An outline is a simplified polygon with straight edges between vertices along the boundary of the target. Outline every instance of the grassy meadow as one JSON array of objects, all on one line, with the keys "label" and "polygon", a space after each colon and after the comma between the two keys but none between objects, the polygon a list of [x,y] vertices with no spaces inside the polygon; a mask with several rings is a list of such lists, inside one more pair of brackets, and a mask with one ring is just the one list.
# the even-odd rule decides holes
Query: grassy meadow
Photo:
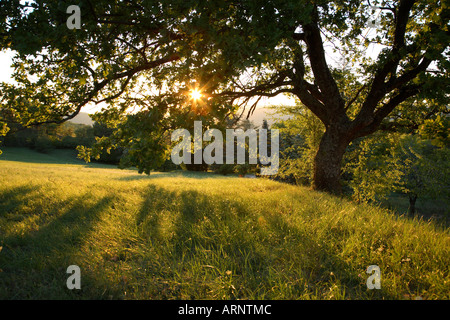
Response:
[{"label": "grassy meadow", "polygon": [[[0,299],[450,299],[450,244],[449,229],[435,222],[402,216],[378,207],[353,203],[348,200],[265,179],[252,179],[179,171],[141,175],[134,170],[121,170],[109,165],[86,164],[64,151],[42,154],[24,149],[4,149],[0,161]],[[69,290],[66,286],[68,265],[79,265],[81,272],[81,290]],[[366,269],[371,265],[379,265],[381,272],[381,289],[368,290]]]}]

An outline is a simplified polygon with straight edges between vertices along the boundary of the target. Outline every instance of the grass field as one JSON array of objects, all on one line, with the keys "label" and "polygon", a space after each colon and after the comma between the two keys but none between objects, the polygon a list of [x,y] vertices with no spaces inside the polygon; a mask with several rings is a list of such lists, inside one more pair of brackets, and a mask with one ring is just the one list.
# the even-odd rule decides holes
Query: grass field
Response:
[{"label": "grass field", "polygon": [[[367,205],[358,205],[346,200],[302,188],[263,179],[251,179],[187,172],[153,173],[149,176],[139,175],[135,170],[120,170],[111,166],[94,164],[87,165],[63,151],[46,155],[22,149],[5,149],[0,159],[0,299],[417,299],[450,299],[450,244],[449,229],[432,222],[400,216],[387,210]],[[81,272],[81,290],[69,290],[66,286],[68,265],[79,265]],[[378,265],[381,271],[381,289],[369,290],[366,285],[368,265]]]}]

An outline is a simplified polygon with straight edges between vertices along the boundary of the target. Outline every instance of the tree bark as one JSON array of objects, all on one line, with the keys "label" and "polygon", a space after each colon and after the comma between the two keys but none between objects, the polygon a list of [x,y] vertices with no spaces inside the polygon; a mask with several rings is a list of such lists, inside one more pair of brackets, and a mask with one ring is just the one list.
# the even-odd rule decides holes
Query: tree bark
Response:
[{"label": "tree bark", "polygon": [[411,194],[409,196],[409,205],[408,212],[410,215],[414,215],[416,211],[416,206],[417,195]]},{"label": "tree bark", "polygon": [[338,195],[342,193],[342,187],[340,182],[342,161],[346,148],[350,142],[347,138],[345,133],[335,130],[327,129],[322,138],[316,155],[314,161],[314,179],[313,186],[315,190],[323,191]]}]

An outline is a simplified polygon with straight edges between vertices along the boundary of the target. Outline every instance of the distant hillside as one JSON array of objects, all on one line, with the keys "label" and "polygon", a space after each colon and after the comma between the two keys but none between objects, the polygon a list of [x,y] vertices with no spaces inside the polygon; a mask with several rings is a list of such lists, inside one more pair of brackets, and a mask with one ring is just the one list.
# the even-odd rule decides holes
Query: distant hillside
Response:
[{"label": "distant hillside", "polygon": [[257,108],[256,108],[254,112],[249,118],[255,125],[260,126],[261,126],[264,119],[266,119],[269,125],[271,125],[278,120],[283,119],[287,119],[288,117],[289,116],[272,115],[276,112],[275,111],[268,108],[263,107]]},{"label": "distant hillside", "polygon": [[74,123],[81,124],[89,125],[93,125],[94,121],[91,119],[90,114],[84,112],[80,112],[77,116],[70,120],[69,121]]}]

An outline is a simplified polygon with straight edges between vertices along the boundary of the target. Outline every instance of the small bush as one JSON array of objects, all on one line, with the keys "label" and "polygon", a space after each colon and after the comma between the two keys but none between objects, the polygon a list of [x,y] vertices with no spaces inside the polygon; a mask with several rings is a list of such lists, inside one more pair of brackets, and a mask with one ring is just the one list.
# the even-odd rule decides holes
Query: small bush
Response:
[{"label": "small bush", "polygon": [[219,174],[226,175],[234,173],[235,169],[235,165],[233,164],[222,164],[214,171]]},{"label": "small bush", "polygon": [[248,164],[238,164],[240,165],[236,165],[235,169],[239,175],[243,175],[247,174],[250,170],[250,165]]},{"label": "small bush", "polygon": [[160,168],[157,169],[160,171],[166,172],[175,170],[179,169],[179,166],[173,163],[174,162],[170,159],[167,159]]},{"label": "small bush", "polygon": [[36,140],[34,145],[34,149],[39,152],[43,153],[47,153],[54,149],[54,146],[52,140],[51,140],[46,136],[38,136]]},{"label": "small bush", "polygon": [[74,149],[79,145],[78,140],[76,137],[66,136],[64,136],[60,142],[58,147],[60,148],[67,149]]}]

